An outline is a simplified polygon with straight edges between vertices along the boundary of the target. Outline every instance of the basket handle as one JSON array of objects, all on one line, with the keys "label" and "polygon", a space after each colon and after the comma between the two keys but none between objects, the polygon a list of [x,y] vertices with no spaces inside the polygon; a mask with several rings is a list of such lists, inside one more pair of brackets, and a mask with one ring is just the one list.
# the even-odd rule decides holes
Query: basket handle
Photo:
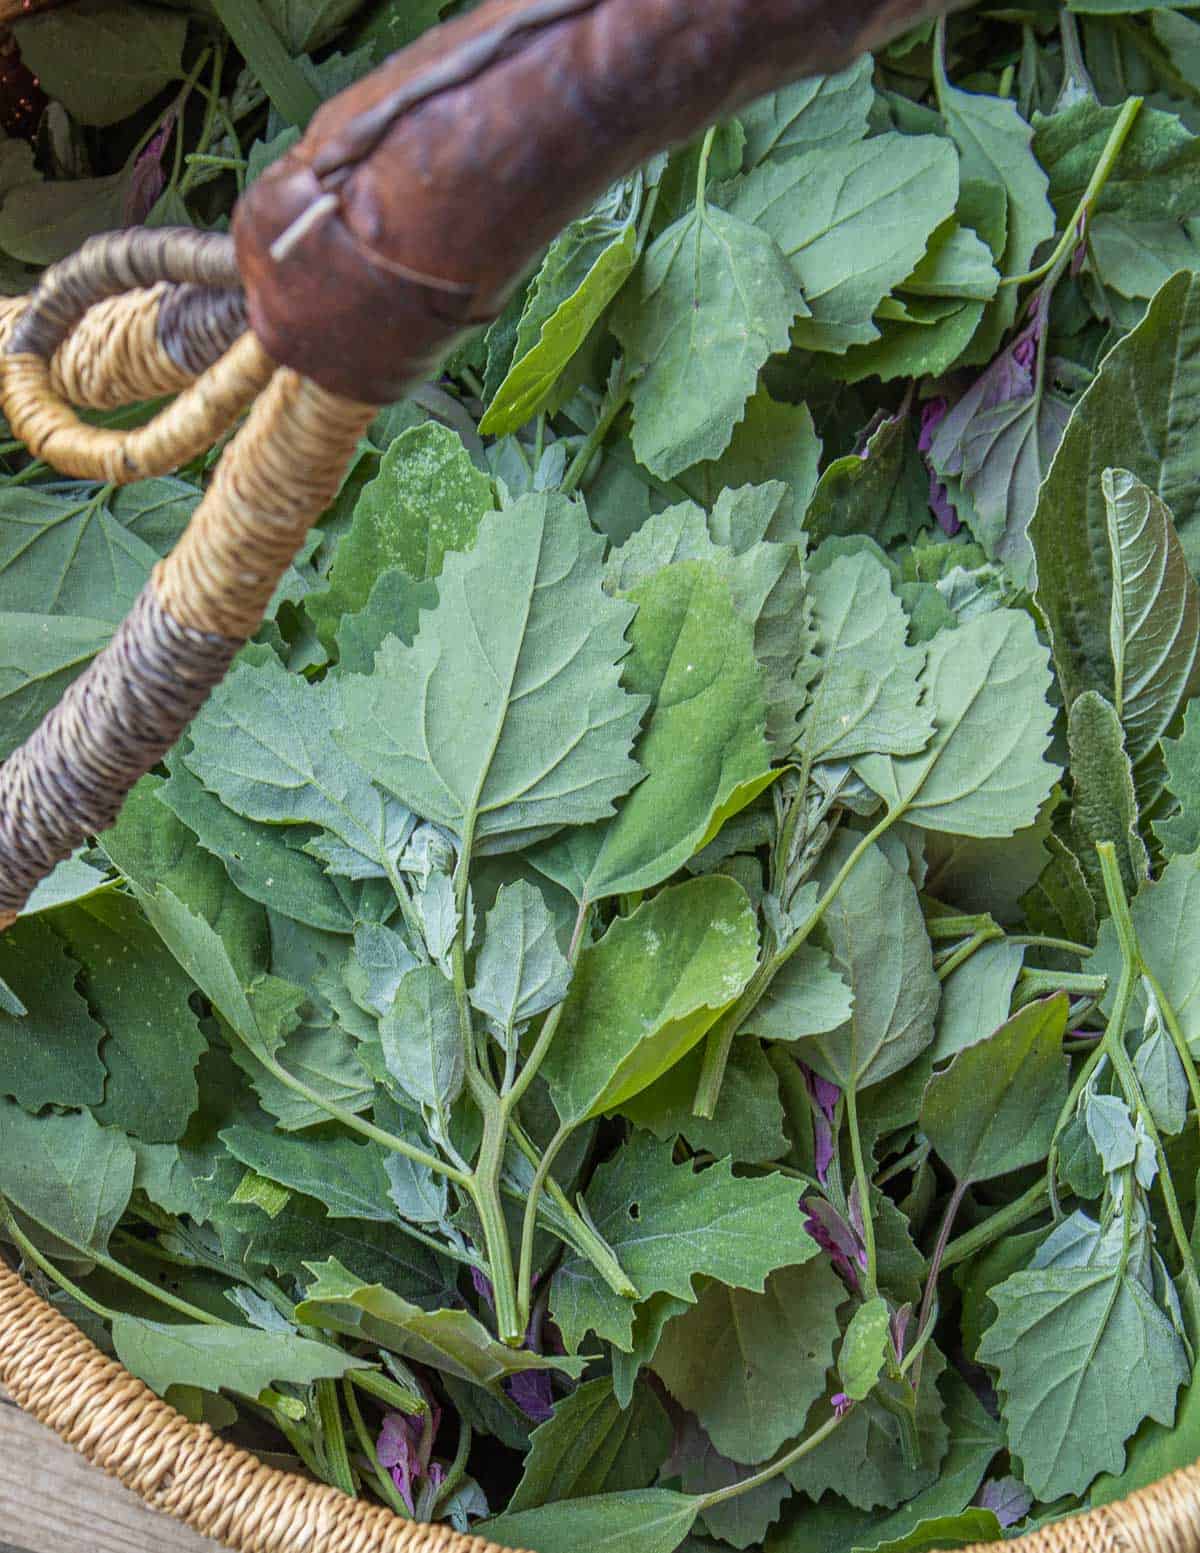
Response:
[{"label": "basket handle", "polygon": [[[253,407],[174,552],[157,567],[124,623],[39,727],[0,769],[0,930],[9,926],[37,883],[85,839],[112,824],[130,788],[167,753],[255,629],[279,579],[311,525],[331,500],[375,407],[400,396],[443,358],[463,330],[494,318],[542,245],[618,176],[758,94],[804,73],[834,69],[948,0],[488,0],[467,15],[434,30],[318,111],[302,140],[264,174],[238,204],[230,239],[182,230],[123,233],[96,240],[46,273],[6,341],[0,387],[10,426],[34,451],[65,472],[118,482],[177,467],[222,434],[251,400]],[[95,308],[162,281],[172,286],[173,337],[160,331],[153,348],[183,350],[215,319],[240,321],[242,286],[250,329],[157,419],[131,433],[85,427],[54,384],[54,360]]]}]

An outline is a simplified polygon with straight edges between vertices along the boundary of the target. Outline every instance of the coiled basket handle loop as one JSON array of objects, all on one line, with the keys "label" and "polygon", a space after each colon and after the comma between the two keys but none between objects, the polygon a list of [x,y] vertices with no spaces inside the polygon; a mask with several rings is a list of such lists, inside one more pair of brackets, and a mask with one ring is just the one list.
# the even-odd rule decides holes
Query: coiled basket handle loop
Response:
[{"label": "coiled basket handle loop", "polygon": [[[36,884],[87,838],[111,825],[133,783],[163,759],[259,622],[280,578],[316,518],[331,500],[374,409],[327,392],[271,360],[251,332],[242,332],[244,315],[230,240],[185,229],[115,234],[93,240],[71,259],[48,270],[26,309],[9,329],[2,363],[4,408],[15,434],[66,474],[118,483],[166,472],[211,446],[253,401],[250,416],[225,453],[191,523],[169,557],[159,563],[126,620],[30,738],[0,768],[0,929],[10,924]],[[147,322],[121,330],[119,320],[153,309],[157,357],[188,384],[167,409],[136,431],[114,432],[85,425],[54,384],[71,382],[70,340],[100,308],[108,309],[109,356],[115,368],[113,341],[142,339]],[[152,370],[116,372],[130,391],[139,392]]]}]

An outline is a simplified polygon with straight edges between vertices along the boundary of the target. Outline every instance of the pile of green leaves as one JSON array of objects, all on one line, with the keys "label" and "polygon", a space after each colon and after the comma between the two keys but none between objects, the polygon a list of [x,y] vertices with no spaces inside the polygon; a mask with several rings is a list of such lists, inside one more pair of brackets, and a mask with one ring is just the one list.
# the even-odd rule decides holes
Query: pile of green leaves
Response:
[{"label": "pile of green leaves", "polygon": [[[493,327],[372,427],[335,503],[280,587],[267,623],[161,770],[141,782],[116,826],[58,869],[0,944],[0,1242],[48,1298],[180,1409],[342,1488],[530,1550],[909,1552],[985,1540],[1117,1498],[1200,1456],[1198,1213],[1200,1077],[1200,506],[1200,23],[1184,9],[1091,1],[968,12],[829,77],[794,84],[622,182],[560,236]],[[53,256],[20,235],[31,209],[67,248],[80,233],[46,205],[87,195],[50,155],[60,139],[133,168],[158,143],[155,219],[221,225],[238,190],[294,139],[310,108],[448,7],[215,1],[212,15],[87,0],[17,28],[52,102],[38,145],[0,148],[27,176],[0,205],[0,245],[18,267]],[[0,753],[12,750],[110,633],[199,500],[210,462],[123,491],[63,482],[7,443],[0,486]],[[103,42],[118,10],[147,31],[115,96]]]}]

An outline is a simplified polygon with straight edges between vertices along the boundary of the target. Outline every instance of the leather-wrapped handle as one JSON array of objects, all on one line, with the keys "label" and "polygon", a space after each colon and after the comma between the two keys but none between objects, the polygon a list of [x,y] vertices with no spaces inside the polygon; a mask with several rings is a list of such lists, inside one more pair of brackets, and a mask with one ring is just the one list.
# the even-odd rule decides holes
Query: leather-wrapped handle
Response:
[{"label": "leather-wrapped handle", "polygon": [[334,392],[367,401],[392,402],[443,358],[462,330],[493,319],[542,247],[616,178],[759,94],[802,75],[834,70],[945,3],[928,0],[489,0],[465,16],[436,28],[318,111],[302,140],[266,172],[239,203],[233,227],[251,325],[270,355]]}]

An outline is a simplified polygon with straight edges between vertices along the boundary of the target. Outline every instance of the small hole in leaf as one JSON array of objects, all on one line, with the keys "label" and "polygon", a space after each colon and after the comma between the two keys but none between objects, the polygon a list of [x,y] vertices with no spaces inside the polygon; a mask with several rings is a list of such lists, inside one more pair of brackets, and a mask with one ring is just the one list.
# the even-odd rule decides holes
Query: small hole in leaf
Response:
[{"label": "small hole in leaf", "polygon": [[628,1210],[629,1216],[632,1220],[636,1221],[640,1219],[640,1205],[636,1202],[630,1204]]}]

